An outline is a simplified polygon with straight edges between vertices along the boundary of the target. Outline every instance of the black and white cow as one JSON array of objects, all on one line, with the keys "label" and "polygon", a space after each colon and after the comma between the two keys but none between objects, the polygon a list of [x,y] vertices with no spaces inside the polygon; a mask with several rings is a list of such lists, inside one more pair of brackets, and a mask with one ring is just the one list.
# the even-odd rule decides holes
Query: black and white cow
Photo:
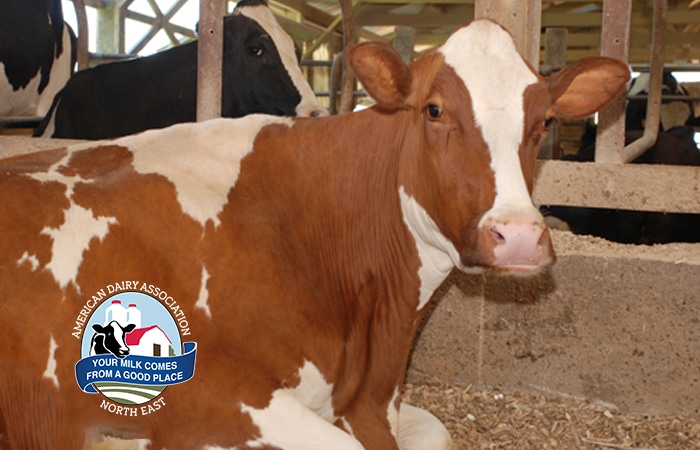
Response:
[{"label": "black and white cow", "polygon": [[[660,133],[681,126],[700,126],[700,118],[696,117],[693,102],[689,100],[662,99],[659,129]],[[647,98],[633,98],[628,101],[626,108],[626,131],[643,130],[644,128],[647,110]],[[689,92],[673,75],[671,71],[665,69],[662,80],[662,95],[689,96]],[[630,97],[649,94],[650,73],[641,73],[630,82],[627,94]]]},{"label": "black and white cow", "polygon": [[119,358],[123,358],[129,355],[130,350],[125,341],[125,335],[134,330],[136,324],[129,324],[123,327],[116,321],[112,320],[105,326],[98,324],[93,324],[92,327],[95,333],[91,341],[90,355],[112,354]]},{"label": "black and white cow", "polygon": [[[62,138],[99,139],[128,135],[148,129],[161,128],[177,123],[196,121],[197,42],[191,42],[151,56],[102,65],[77,73],[57,96],[49,114],[36,130],[35,136]],[[238,117],[253,113],[261,113],[289,116],[315,116],[328,114],[318,101],[301,71],[294,43],[277,22],[264,0],[242,0],[232,14],[224,19],[222,117]]]},{"label": "black and white cow", "polygon": [[76,37],[68,25],[64,23],[60,0],[0,0],[0,117],[17,116],[44,116],[48,111],[55,94],[65,85],[72,73],[76,60]]}]

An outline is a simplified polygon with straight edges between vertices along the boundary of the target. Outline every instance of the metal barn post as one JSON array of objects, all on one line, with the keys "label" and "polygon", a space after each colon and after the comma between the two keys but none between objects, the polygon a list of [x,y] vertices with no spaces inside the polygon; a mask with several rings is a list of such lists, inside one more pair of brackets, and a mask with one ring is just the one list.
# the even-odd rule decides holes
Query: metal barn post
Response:
[{"label": "metal barn post", "polygon": [[200,0],[200,14],[198,44],[196,120],[201,121],[220,117],[221,111],[222,76],[223,20],[225,0]]},{"label": "metal barn post", "polygon": [[633,161],[656,143],[661,115],[661,108],[665,46],[667,6],[667,0],[654,0],[654,15],[650,69],[649,93],[647,103],[646,121],[643,136],[625,147],[622,156],[624,162]]}]

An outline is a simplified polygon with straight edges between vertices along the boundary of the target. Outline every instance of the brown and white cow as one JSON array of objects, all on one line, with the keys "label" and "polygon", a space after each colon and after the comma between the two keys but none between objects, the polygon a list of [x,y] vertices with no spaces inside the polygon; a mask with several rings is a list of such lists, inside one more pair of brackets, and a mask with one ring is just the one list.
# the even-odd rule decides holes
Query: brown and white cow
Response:
[{"label": "brown and white cow", "polygon": [[[519,57],[509,34],[496,23],[476,20],[454,32],[444,45],[407,66],[387,44],[359,44],[348,55],[349,62],[378,106],[358,113],[315,119],[294,119],[259,115],[175,126],[112,141],[20,156],[0,161],[0,407],[13,448],[86,448],[106,435],[148,440],[152,449],[447,449],[451,440],[444,426],[428,412],[400,403],[399,398],[413,336],[432,294],[451,270],[537,273],[555,261],[548,232],[530,197],[535,156],[552,118],[587,116],[623,92],[629,73],[626,64],[605,58],[584,59],[545,80]],[[194,378],[166,389],[156,412],[131,416],[109,410],[77,387],[74,367],[80,355],[79,341],[71,335],[81,310],[101,288],[130,280],[128,287],[161,286],[187,315],[190,338],[198,344]]]}]

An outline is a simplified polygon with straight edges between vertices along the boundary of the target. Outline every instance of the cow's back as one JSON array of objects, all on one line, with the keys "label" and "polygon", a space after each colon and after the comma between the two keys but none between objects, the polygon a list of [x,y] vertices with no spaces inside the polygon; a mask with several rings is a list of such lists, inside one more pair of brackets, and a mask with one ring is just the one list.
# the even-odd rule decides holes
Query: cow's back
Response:
[{"label": "cow's back", "polygon": [[[59,442],[67,448],[82,448],[84,430],[99,430],[102,423],[152,439],[155,445],[171,448],[198,448],[187,439],[201,443],[204,435],[226,447],[240,445],[255,432],[235,406],[241,402],[262,407],[271,386],[260,379],[260,361],[222,370],[222,361],[252,361],[256,352],[252,347],[221,346],[226,342],[247,342],[246,327],[237,327],[225,336],[204,330],[225,330],[230,317],[218,314],[223,303],[244,313],[245,307],[234,306],[239,299],[245,257],[232,267],[221,247],[236,244],[224,236],[231,224],[220,223],[218,216],[234,184],[241,158],[252,149],[252,141],[259,127],[283,118],[249,116],[247,120],[233,122],[224,120],[174,127],[164,134],[154,131],[110,143],[37,153],[0,160],[0,286],[0,342],[0,407],[11,437],[27,424],[37,424],[31,434],[37,442],[13,441],[17,448],[46,448],[48,442]],[[193,340],[199,345],[196,365],[197,381],[170,388],[165,394],[167,409],[162,413],[136,418],[119,417],[100,407],[99,399],[79,392],[74,367],[81,355],[81,340],[75,338],[78,317],[92,295],[124,279],[141,285],[162,287],[186,316]],[[212,417],[205,423],[200,419],[184,425],[173,435],[164,423],[186,417]],[[267,362],[281,370],[286,361],[281,352],[270,356]],[[59,419],[44,430],[38,414],[48,414]],[[215,439],[230,423],[240,424],[228,431],[223,442]],[[228,382],[238,382],[239,390],[225,391]],[[236,123],[227,133],[216,124]],[[89,339],[91,331],[86,328],[78,331]],[[242,248],[234,255],[252,255]],[[209,303],[202,296],[208,291]]]},{"label": "cow's back", "polygon": [[188,43],[149,57],[104,64],[75,74],[56,98],[48,114],[37,128],[35,135],[60,138],[97,139],[115,137],[136,133],[152,128],[161,128],[177,123],[194,121],[196,105],[196,43]]}]

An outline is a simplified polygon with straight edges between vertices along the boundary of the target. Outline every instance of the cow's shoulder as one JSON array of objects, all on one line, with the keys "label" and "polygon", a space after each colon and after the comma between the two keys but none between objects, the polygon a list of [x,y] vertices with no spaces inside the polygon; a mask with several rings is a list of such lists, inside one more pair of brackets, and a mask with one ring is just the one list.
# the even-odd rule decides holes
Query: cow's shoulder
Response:
[{"label": "cow's shoulder", "polygon": [[217,119],[200,123],[190,123],[180,124],[161,130],[152,130],[136,135],[116,140],[114,144],[128,148],[131,153],[135,171],[141,174],[155,174],[164,177],[174,186],[183,211],[203,225],[210,219],[218,223],[217,216],[226,202],[228,194],[238,179],[242,159],[253,150],[255,138],[264,126],[277,125],[291,126],[293,122],[291,118],[263,115],[252,115],[237,119]]}]

